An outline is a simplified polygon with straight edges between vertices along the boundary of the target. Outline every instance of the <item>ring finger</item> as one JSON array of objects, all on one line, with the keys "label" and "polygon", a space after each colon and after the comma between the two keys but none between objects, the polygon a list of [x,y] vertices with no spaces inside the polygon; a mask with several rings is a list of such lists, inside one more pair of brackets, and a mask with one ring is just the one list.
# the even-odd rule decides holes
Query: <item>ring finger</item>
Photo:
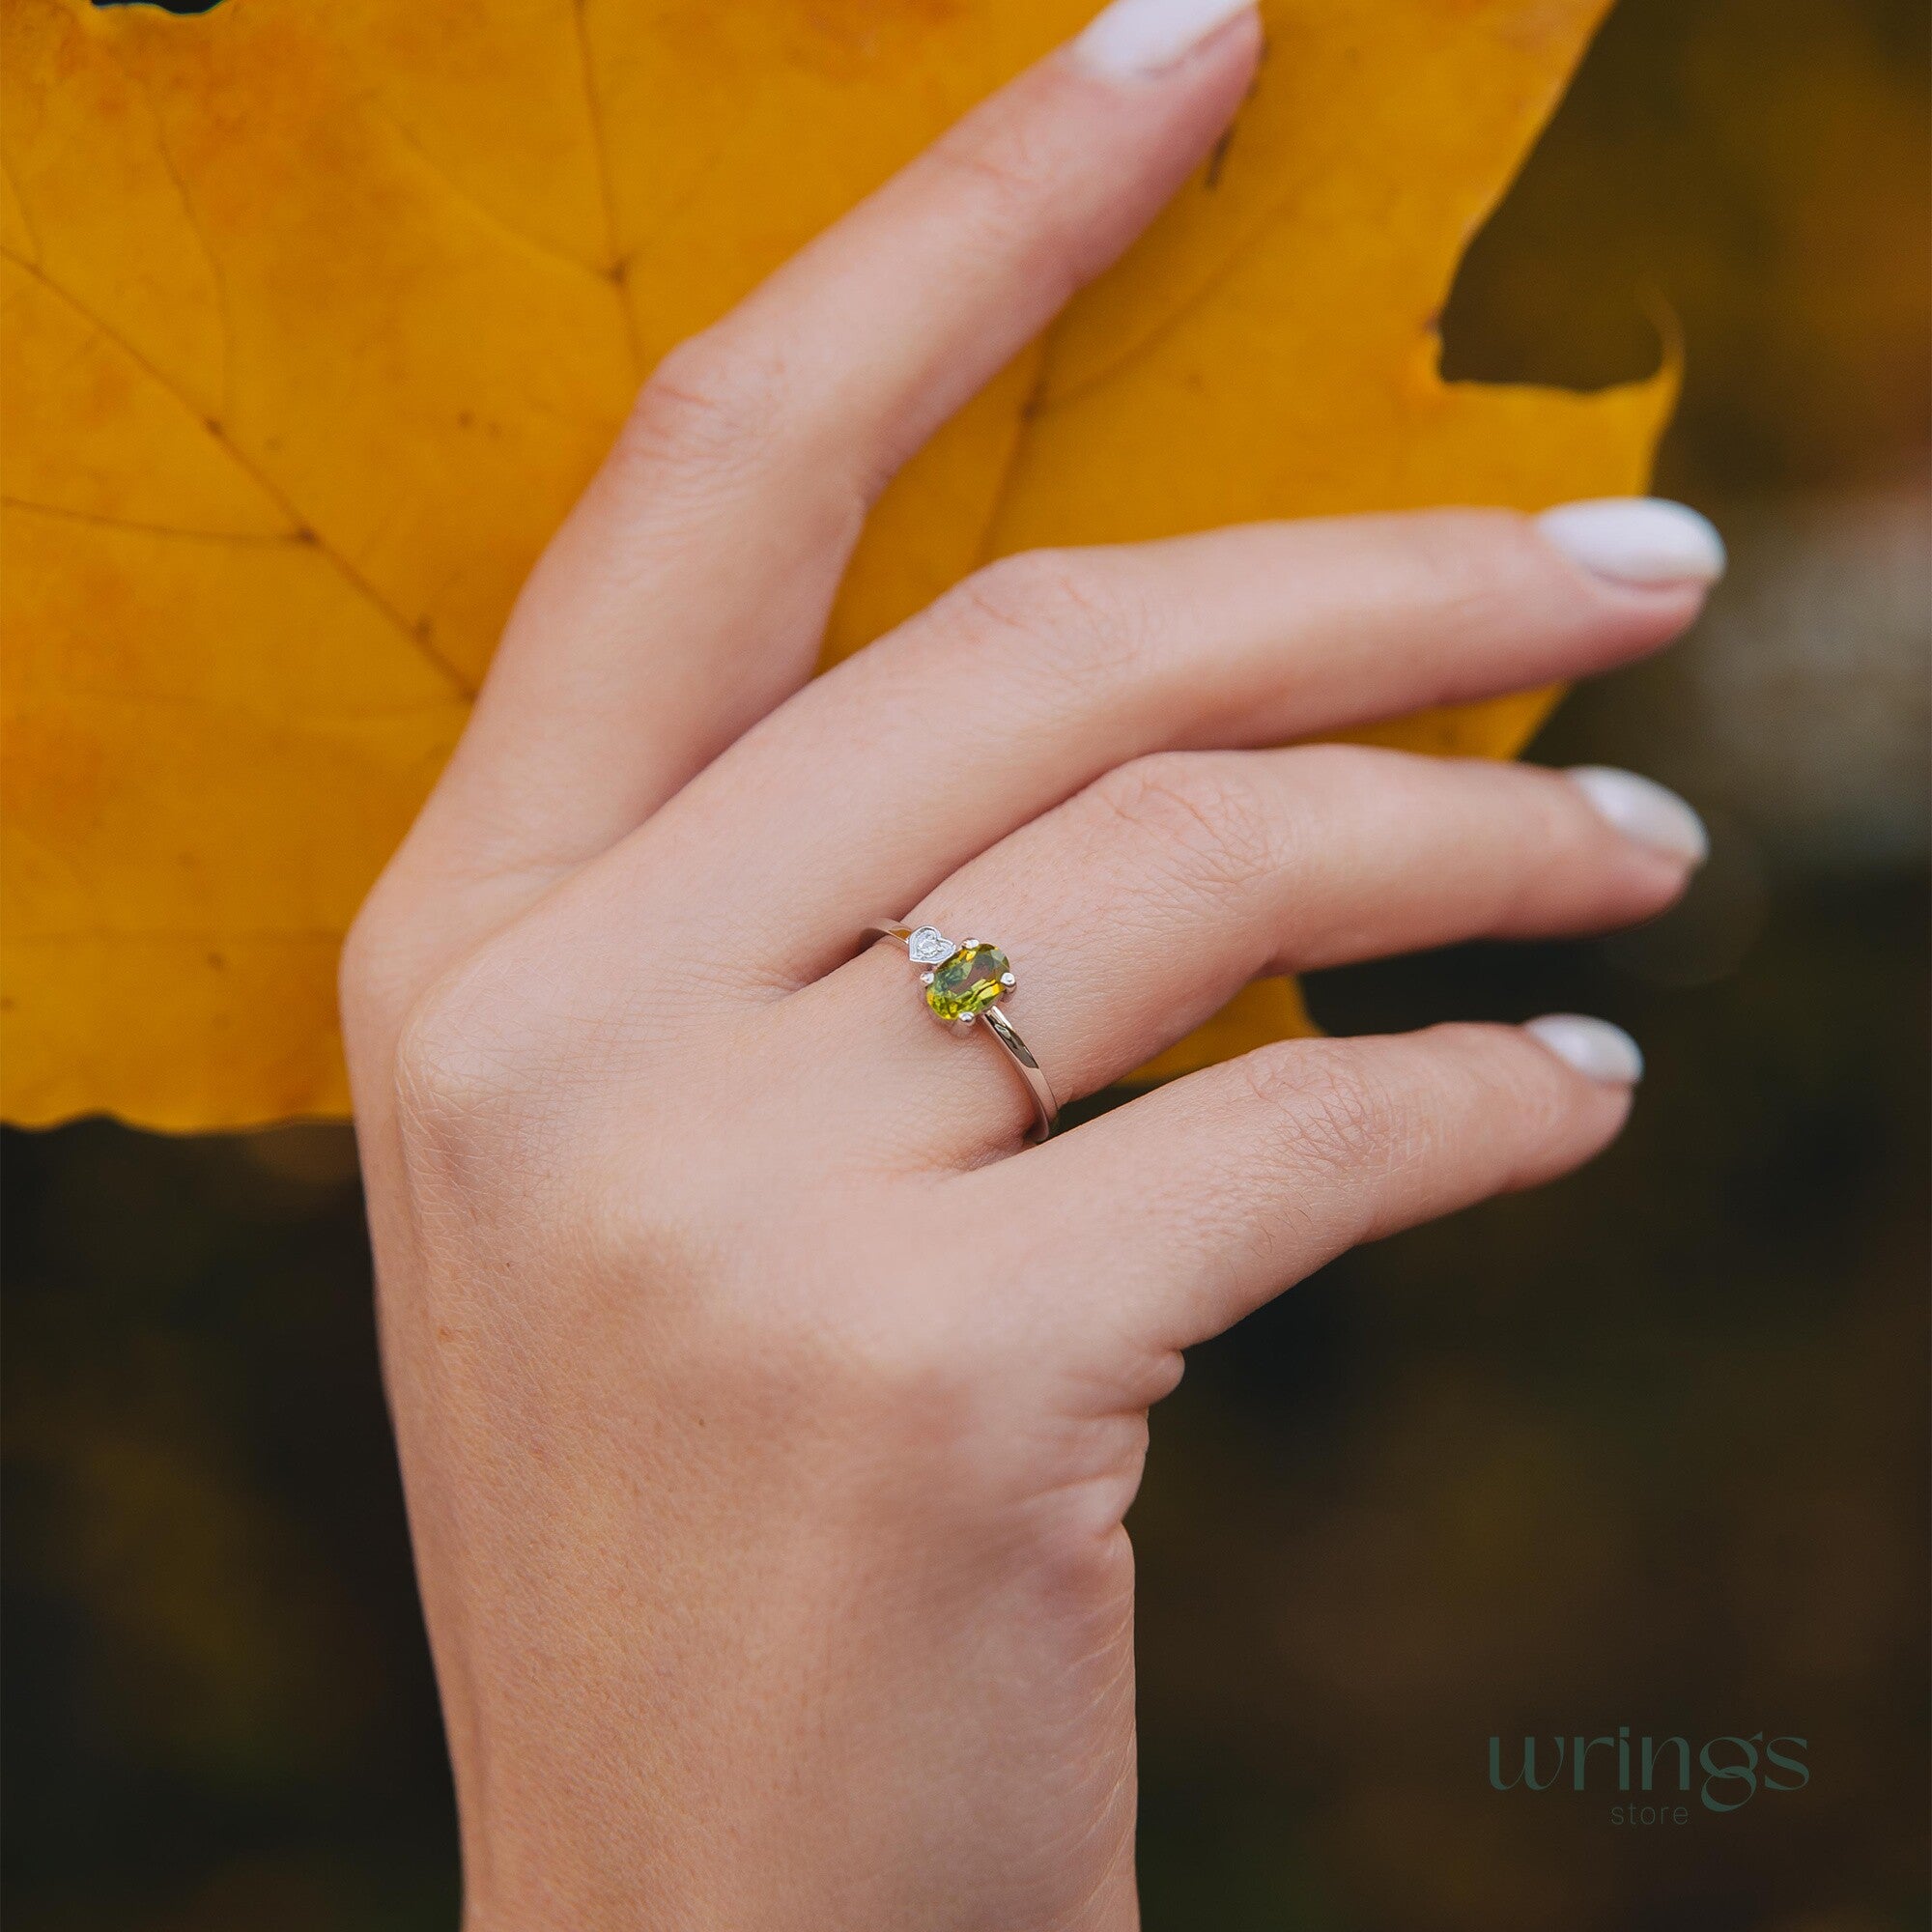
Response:
[{"label": "ring finger", "polygon": [[[1120,1077],[1208,1017],[1248,980],[1483,937],[1530,937],[1610,928],[1655,915],[1677,896],[1702,854],[1702,830],[1690,809],[1647,780],[1595,769],[1575,774],[1345,746],[1311,746],[1274,752],[1163,753],[1125,764],[966,866],[917,909],[910,922],[1000,944],[1017,980],[1002,1006],[1065,1103]],[[828,1030],[850,1041],[855,998],[867,1009],[873,1049],[840,1058],[856,1084],[852,1111],[868,1110],[894,1144],[970,1162],[1013,1142],[1032,1118],[1029,1095],[989,1040],[965,1051],[925,1009],[903,955],[882,946],[794,998],[838,1009]]]}]

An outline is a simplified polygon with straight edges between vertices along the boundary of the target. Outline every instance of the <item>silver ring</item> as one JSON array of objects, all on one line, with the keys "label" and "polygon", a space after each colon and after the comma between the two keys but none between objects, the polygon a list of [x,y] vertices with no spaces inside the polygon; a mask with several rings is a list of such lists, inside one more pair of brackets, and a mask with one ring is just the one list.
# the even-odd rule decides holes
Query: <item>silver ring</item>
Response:
[{"label": "silver ring", "polygon": [[1019,1073],[1035,1104],[1037,1119],[1028,1138],[1043,1142],[1051,1132],[1060,1110],[1053,1090],[1034,1055],[997,1004],[1015,988],[1016,980],[1006,954],[996,946],[971,938],[955,944],[929,924],[914,928],[897,922],[874,921],[865,928],[867,939],[888,938],[905,945],[909,961],[918,969],[927,1007],[942,1023],[966,1028],[981,1022]]}]

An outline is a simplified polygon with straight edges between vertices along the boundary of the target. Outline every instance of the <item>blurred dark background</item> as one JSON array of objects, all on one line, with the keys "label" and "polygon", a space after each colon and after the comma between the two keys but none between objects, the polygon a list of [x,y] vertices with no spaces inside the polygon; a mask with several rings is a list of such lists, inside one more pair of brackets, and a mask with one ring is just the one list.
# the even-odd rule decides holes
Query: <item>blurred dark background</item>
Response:
[{"label": "blurred dark background", "polygon": [[[1629,1135],[1586,1176],[1350,1256],[1197,1356],[1163,1409],[1134,1529],[1142,1562],[1144,1874],[1149,1926],[1241,1932],[1888,1932],[1927,1923],[1926,893],[1928,305],[1927,15],[1917,0],[1623,0],[1516,189],[1471,252],[1443,324],[1451,375],[1598,384],[1653,367],[1665,313],[1688,343],[1687,389],[1658,485],[1709,510],[1732,539],[1735,573],[1685,647],[1571,698],[1534,755],[1635,766],[1679,786],[1711,819],[1717,855],[1683,910],[1607,944],[1478,950],[1322,977],[1311,994],[1323,1022],[1344,1032],[1570,1009],[1615,1017],[1643,1041],[1653,1071]],[[94,1122],[6,1143],[6,1906],[14,1932],[412,1932],[454,1923],[454,1830],[376,1372],[353,1144],[339,1127],[173,1142]],[[1616,1825],[1610,1789],[1492,1790],[1489,1739],[1514,1771],[1523,1734],[1611,1735],[1805,1737],[1809,1785],[1662,1826]]]}]

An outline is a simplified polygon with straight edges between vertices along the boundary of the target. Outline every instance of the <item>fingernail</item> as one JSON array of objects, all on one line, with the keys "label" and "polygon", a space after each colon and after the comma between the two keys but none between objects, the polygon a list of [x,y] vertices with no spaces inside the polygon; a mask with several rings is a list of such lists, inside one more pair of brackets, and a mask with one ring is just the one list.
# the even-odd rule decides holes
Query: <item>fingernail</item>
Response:
[{"label": "fingernail", "polygon": [[1620,1028],[1600,1019],[1573,1014],[1553,1014],[1528,1021],[1523,1029],[1562,1061],[1593,1080],[1605,1084],[1631,1087],[1640,1082],[1644,1069],[1643,1055],[1634,1038]]},{"label": "fingernail", "polygon": [[1547,540],[1573,560],[1600,576],[1623,583],[1648,587],[1713,583],[1722,577],[1728,560],[1721,537],[1710,520],[1687,506],[1662,499],[1634,497],[1598,499],[1562,505],[1541,514],[1535,524]]},{"label": "fingernail", "polygon": [[1628,839],[1693,867],[1702,865],[1710,854],[1709,835],[1700,817],[1683,798],[1648,778],[1617,768],[1586,766],[1570,769],[1564,774],[1604,819]]},{"label": "fingernail", "polygon": [[1092,69],[1110,78],[1147,78],[1172,68],[1214,31],[1253,8],[1256,0],[1113,0],[1071,43],[1074,54]]}]

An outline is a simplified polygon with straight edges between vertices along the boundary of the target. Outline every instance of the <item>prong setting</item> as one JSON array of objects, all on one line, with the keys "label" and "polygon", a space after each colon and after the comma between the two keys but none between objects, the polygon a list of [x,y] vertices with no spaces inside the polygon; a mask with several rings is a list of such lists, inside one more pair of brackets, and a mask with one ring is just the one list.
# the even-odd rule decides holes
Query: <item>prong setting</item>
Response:
[{"label": "prong setting", "polygon": [[995,945],[978,940],[966,940],[921,975],[927,1006],[937,1018],[950,1023],[966,1023],[1005,996],[1015,983],[1008,958]]},{"label": "prong setting", "polygon": [[906,947],[908,961],[918,973],[929,1013],[954,1031],[972,1027],[982,1018],[987,1023],[980,1030],[993,1038],[1024,1081],[1035,1103],[1037,1122],[1028,1138],[1041,1142],[1051,1134],[1059,1110],[1052,1087],[999,1003],[1017,983],[1006,954],[995,945],[971,938],[955,945],[930,924],[913,927],[895,922],[876,922],[867,928],[871,936],[901,941]]}]

